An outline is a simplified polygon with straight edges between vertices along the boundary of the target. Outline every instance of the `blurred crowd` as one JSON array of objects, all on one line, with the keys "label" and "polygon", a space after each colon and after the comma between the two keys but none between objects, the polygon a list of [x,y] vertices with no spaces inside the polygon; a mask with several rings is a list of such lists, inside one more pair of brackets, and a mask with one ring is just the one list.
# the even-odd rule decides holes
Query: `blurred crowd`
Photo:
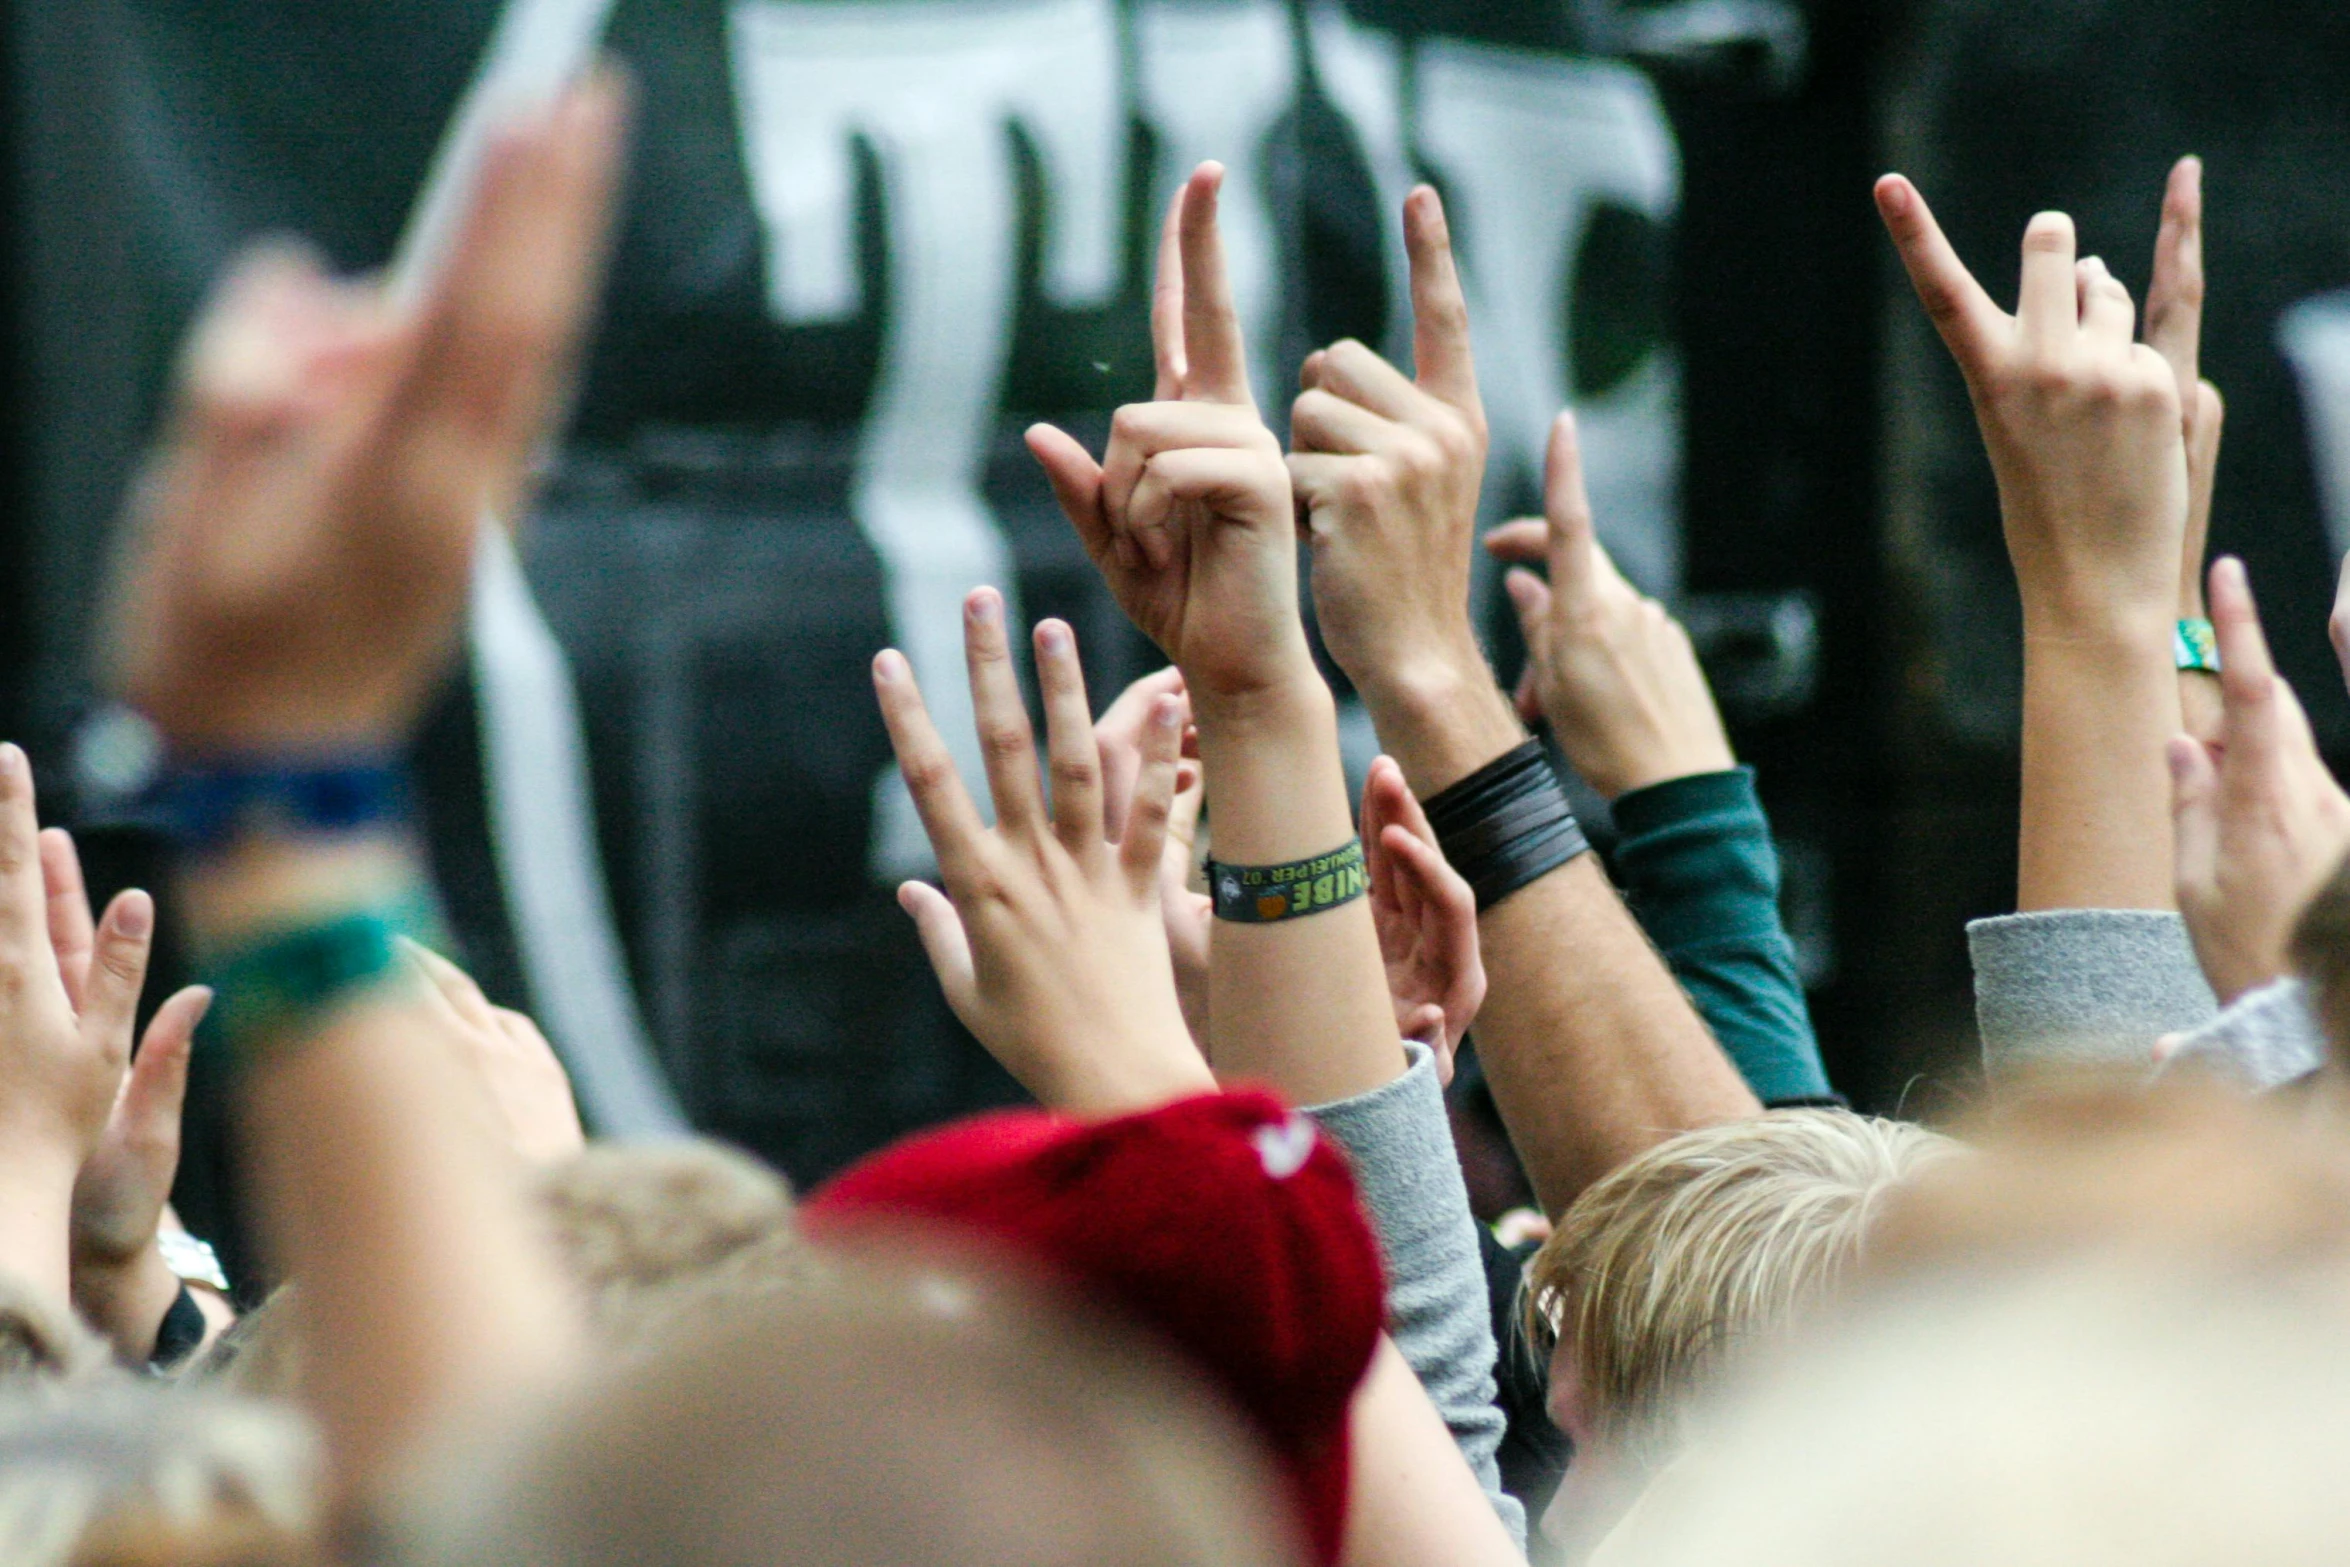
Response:
[{"label": "blurred crowd", "polygon": [[[522,520],[596,300],[628,94],[602,74],[494,130],[444,256],[417,288],[336,278],[284,245],[246,256],[194,330],[126,528],[97,655],[115,702],[100,737],[138,813],[173,845],[172,899],[203,983],[142,1006],[157,905],[140,890],[93,910],[70,833],[40,824],[29,758],[0,745],[0,1558],[11,1564],[533,1563],[1132,1564],[2320,1562],[2350,1533],[2333,1424],[2350,1406],[2350,808],[2267,650],[2244,568],[2204,559],[2224,405],[2200,371],[2203,184],[2194,158],[2173,169],[2142,303],[2050,212],[2030,223],[2013,313],[1983,291],[1905,178],[1875,190],[1888,235],[1973,396],[2023,611],[2022,823],[2015,911],[1969,930],[1989,1089],[1968,1119],[1940,1129],[1854,1113],[1827,1078],[1783,924],[1771,831],[1683,630],[1597,543],[1571,414],[1553,425],[1543,514],[1479,533],[1488,423],[1441,199],[1421,187],[1401,211],[1414,325],[1408,369],[1349,339],[1307,357],[1282,442],[1262,419],[1218,224],[1222,169],[1203,164],[1166,212],[1152,310],[1156,395],[1118,411],[1101,452],[1046,424],[1027,443],[1103,582],[1168,665],[1119,693],[1091,691],[1071,625],[1013,626],[998,590],[970,594],[961,627],[985,780],[958,772],[908,658],[881,651],[872,687],[939,873],[899,889],[949,1006],[1037,1103],[916,1134],[807,1192],[717,1143],[590,1144],[559,1059],[529,1018],[493,1005],[450,953],[403,755],[455,648],[482,536]],[[228,1074],[269,1288],[231,1278],[169,1203],[193,1053]],[[1443,1089],[1473,1058],[1535,1203],[1493,1227],[1474,1217]],[[1500,687],[1469,612],[1477,552],[1497,558],[1531,659],[1515,692]],[[1304,615],[1365,704],[1383,752],[1356,798]],[[1571,809],[1558,758],[1612,807],[1605,863]]]}]

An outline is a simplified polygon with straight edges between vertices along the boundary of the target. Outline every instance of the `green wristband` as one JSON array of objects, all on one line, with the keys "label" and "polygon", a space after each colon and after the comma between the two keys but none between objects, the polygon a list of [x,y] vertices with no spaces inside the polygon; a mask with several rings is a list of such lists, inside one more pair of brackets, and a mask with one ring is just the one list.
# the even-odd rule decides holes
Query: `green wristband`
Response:
[{"label": "green wristband", "polygon": [[2221,666],[2215,630],[2210,619],[2181,619],[2176,622],[2174,637],[2174,659],[2178,670],[2219,674]]},{"label": "green wristband", "polygon": [[1210,861],[1206,868],[1215,918],[1237,923],[1256,924],[1278,923],[1334,909],[1366,895],[1369,886],[1364,849],[1359,838],[1328,854],[1282,865],[1246,866]]},{"label": "green wristband", "polygon": [[199,1048],[217,1051],[240,1072],[291,1040],[314,1030],[322,1016],[403,975],[406,962],[398,945],[400,936],[424,936],[438,929],[438,919],[426,898],[415,896],[355,909],[316,924],[268,934],[205,965],[200,976],[215,996],[196,1034]]}]

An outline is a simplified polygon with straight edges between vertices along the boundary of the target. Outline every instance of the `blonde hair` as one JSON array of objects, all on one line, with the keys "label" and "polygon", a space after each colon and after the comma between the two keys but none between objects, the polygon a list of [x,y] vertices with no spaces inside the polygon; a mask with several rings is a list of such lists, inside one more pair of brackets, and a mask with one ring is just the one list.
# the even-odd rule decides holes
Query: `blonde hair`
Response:
[{"label": "blonde hair", "polygon": [[174,1560],[191,1559],[190,1545],[231,1535],[247,1543],[252,1560],[277,1560],[309,1539],[317,1523],[320,1461],[311,1430],[293,1413],[244,1400],[125,1380],[82,1389],[68,1396],[18,1396],[0,1400],[0,1559],[13,1567],[53,1567],[119,1558],[132,1537],[177,1551]]},{"label": "blonde hair", "polygon": [[1950,1140],[1913,1124],[1807,1108],[1691,1131],[1653,1147],[1581,1193],[1528,1267],[1522,1300],[1529,1343],[1546,1347],[1562,1336],[1569,1342],[1593,1434],[1613,1446],[1648,1456],[1670,1442],[1675,1409],[1707,1378],[1730,1345],[1781,1330],[1808,1305],[1829,1292],[1853,1265],[1883,1195],[1927,1162],[1955,1147]]}]

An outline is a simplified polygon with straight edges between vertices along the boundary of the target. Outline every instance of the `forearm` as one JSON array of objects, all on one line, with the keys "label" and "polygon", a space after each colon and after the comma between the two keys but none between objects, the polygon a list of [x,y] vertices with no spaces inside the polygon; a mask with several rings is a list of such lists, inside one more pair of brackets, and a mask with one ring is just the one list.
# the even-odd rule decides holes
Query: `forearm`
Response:
[{"label": "forearm", "polygon": [[2171,861],[2170,785],[2163,746],[2182,726],[2178,679],[2170,656],[2169,627],[2151,620],[2139,627],[2122,622],[2093,634],[2026,636],[2023,754],[2017,911],[2068,908],[2175,908]]},{"label": "forearm", "polygon": [[[264,1240],[279,1271],[301,1281],[304,1322],[335,1353],[312,1357],[307,1390],[326,1433],[339,1487],[364,1492],[381,1484],[436,1429],[554,1376],[569,1362],[577,1327],[572,1307],[528,1217],[519,1177],[474,1083],[397,982],[378,985],[320,1013],[301,1036],[272,1040],[244,1065],[241,1102],[244,1143]],[[266,845],[233,863],[211,863],[187,879],[199,941],[216,951],[257,934],[331,918],[384,876],[422,876],[402,845],[385,841],[314,853],[293,845]]]},{"label": "forearm", "polygon": [[[1217,920],[1210,936],[1210,1053],[1220,1079],[1265,1083],[1297,1103],[1324,1103],[1365,1093],[1399,1077],[1405,1067],[1368,899],[1359,898],[1338,908],[1264,926]],[[1202,763],[1213,808],[1213,854],[1219,862],[1247,865],[1283,864],[1329,853],[1348,842],[1355,830],[1338,747],[1334,699],[1309,665],[1287,687],[1236,706],[1195,695]]]},{"label": "forearm", "polygon": [[[1476,1047],[1508,1129],[1546,1211],[1556,1216],[1584,1186],[1657,1141],[1685,1129],[1756,1113],[1760,1107],[1631,917],[1594,857],[1587,854],[1521,889],[1483,914],[1478,924],[1490,988],[1475,1028]],[[1383,743],[1423,798],[1457,782],[1523,742],[1525,734],[1506,698],[1481,668],[1405,690],[1366,693]]]},{"label": "forearm", "polygon": [[1341,1559],[1345,1567],[1426,1567],[1431,1562],[1453,1567],[1524,1567],[1525,1556],[1514,1544],[1461,1457],[1445,1425],[1393,1343],[1383,1339],[1371,1369],[1356,1394],[1351,1422],[1352,1450],[1347,1525]]}]

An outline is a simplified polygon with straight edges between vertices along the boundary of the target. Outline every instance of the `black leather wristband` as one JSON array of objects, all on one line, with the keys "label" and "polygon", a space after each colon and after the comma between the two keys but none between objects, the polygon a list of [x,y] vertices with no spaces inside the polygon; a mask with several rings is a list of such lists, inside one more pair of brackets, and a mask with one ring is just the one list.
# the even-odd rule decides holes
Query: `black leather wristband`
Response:
[{"label": "black leather wristband", "polygon": [[206,1318],[184,1282],[158,1327],[154,1347],[148,1359],[149,1368],[157,1372],[167,1372],[175,1369],[202,1346],[207,1327]]},{"label": "black leather wristband", "polygon": [[1589,850],[1590,845],[1539,740],[1529,740],[1425,801],[1424,809],[1449,862],[1470,883],[1480,913]]}]

